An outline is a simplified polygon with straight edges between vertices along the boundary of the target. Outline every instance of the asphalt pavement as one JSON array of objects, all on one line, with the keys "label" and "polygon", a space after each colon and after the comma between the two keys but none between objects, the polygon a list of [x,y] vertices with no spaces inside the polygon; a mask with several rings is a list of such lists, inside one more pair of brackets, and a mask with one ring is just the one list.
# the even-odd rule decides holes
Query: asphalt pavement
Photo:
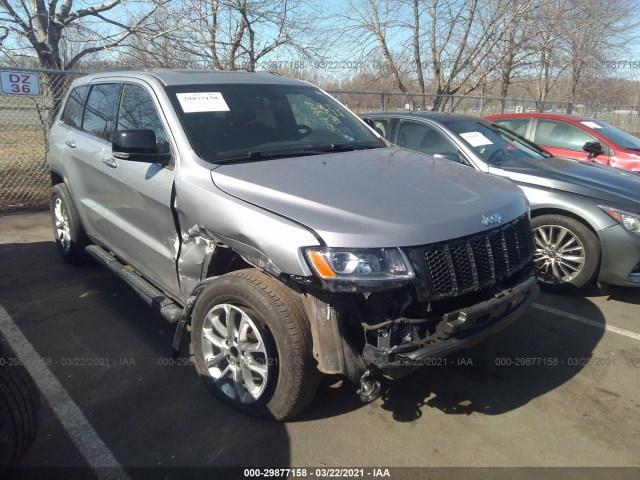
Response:
[{"label": "asphalt pavement", "polygon": [[[327,469],[338,467],[367,467],[362,476],[376,476],[371,467],[448,467],[433,479],[479,474],[494,479],[497,472],[484,469],[457,471],[450,467],[539,467],[516,472],[534,479],[560,472],[559,478],[640,478],[640,290],[617,288],[604,290],[594,287],[580,294],[562,295],[542,294],[524,316],[513,325],[479,345],[449,357],[393,384],[376,402],[361,404],[354,386],[338,377],[326,377],[311,407],[289,423],[276,423],[249,418],[219,403],[205,388],[184,352],[178,361],[170,361],[174,328],[145,305],[121,280],[95,264],[77,268],[64,263],[57,252],[46,213],[0,217],[0,316],[4,330],[11,329],[15,338],[33,349],[41,359],[37,381],[44,396],[43,420],[35,443],[10,478],[46,478],[41,474],[75,466],[100,478],[127,478],[175,467],[305,468],[305,476],[329,476]],[[391,474],[426,478],[425,470],[391,470]],[[540,467],[604,467],[608,469],[544,470]],[[102,466],[111,467],[101,473],[95,466]],[[241,476],[250,476],[252,471],[240,471]]]}]

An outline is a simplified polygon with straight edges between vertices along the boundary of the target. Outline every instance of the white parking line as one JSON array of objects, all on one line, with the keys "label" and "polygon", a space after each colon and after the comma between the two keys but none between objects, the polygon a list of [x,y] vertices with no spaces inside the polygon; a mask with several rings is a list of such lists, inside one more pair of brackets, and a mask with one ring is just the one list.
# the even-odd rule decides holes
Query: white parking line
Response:
[{"label": "white parking line", "polygon": [[609,331],[615,333],[626,336],[640,341],[640,334],[603,323],[592,320],[588,318],[576,315],[558,309],[535,303],[530,306],[536,309],[573,320]]},{"label": "white parking line", "polygon": [[93,428],[85,416],[36,351],[1,304],[0,306],[0,331],[10,346],[23,363],[76,447],[99,479],[130,480],[129,476]]}]

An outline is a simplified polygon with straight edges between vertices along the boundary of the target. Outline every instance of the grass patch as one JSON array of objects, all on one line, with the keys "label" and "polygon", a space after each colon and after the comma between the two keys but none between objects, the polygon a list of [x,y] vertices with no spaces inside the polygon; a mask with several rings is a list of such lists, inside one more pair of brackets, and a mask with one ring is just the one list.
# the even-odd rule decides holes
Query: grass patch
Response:
[{"label": "grass patch", "polygon": [[41,125],[0,124],[0,212],[21,208],[26,205],[38,207],[47,205],[49,201],[50,189],[50,177],[45,165],[45,138]]}]

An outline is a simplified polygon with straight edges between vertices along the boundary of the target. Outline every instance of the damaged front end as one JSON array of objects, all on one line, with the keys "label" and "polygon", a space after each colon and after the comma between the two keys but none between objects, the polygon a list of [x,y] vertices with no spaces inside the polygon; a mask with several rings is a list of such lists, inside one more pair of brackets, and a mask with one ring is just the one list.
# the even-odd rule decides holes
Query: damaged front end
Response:
[{"label": "damaged front end", "polygon": [[[375,376],[382,375],[392,378],[399,378],[428,363],[427,359],[446,355],[474,344],[505,327],[521,316],[540,291],[531,267],[534,246],[528,218],[524,215],[508,224],[480,234],[433,245],[399,249],[399,259],[407,264],[404,280],[385,278],[381,280],[399,282],[395,287],[363,290],[362,281],[341,281],[322,277],[322,282],[307,281],[304,291],[304,304],[311,321],[315,356],[320,370],[326,373],[340,373],[361,386],[359,392],[363,400],[374,399],[377,392]],[[325,262],[331,267],[344,265],[355,258],[348,257],[342,262]],[[309,258],[316,271],[325,267]],[[396,262],[395,271],[403,271],[401,264]],[[331,273],[325,268],[325,277]]]}]

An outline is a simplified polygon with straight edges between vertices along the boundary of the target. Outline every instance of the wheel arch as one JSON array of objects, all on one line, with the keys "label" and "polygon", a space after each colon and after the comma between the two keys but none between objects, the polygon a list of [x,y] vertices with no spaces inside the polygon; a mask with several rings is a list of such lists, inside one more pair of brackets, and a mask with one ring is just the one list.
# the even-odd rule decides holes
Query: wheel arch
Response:
[{"label": "wheel arch", "polygon": [[596,265],[594,274],[592,278],[599,278],[602,261],[604,253],[601,237],[596,229],[592,224],[583,217],[579,215],[564,209],[550,207],[552,208],[542,208],[531,210],[531,219],[533,219],[545,215],[554,215],[566,217],[579,223],[588,229],[595,237],[598,243],[599,255],[598,261]]},{"label": "wheel arch", "polygon": [[51,169],[50,173],[51,185],[54,186],[61,183],[65,183],[63,176],[56,171]]},{"label": "wheel arch", "polygon": [[532,209],[531,212],[531,219],[544,215],[559,215],[567,217],[575,220],[581,223],[591,230],[595,234],[599,241],[601,241],[599,234],[595,227],[588,221],[583,217],[570,211],[559,208],[545,207],[546,208]]}]

